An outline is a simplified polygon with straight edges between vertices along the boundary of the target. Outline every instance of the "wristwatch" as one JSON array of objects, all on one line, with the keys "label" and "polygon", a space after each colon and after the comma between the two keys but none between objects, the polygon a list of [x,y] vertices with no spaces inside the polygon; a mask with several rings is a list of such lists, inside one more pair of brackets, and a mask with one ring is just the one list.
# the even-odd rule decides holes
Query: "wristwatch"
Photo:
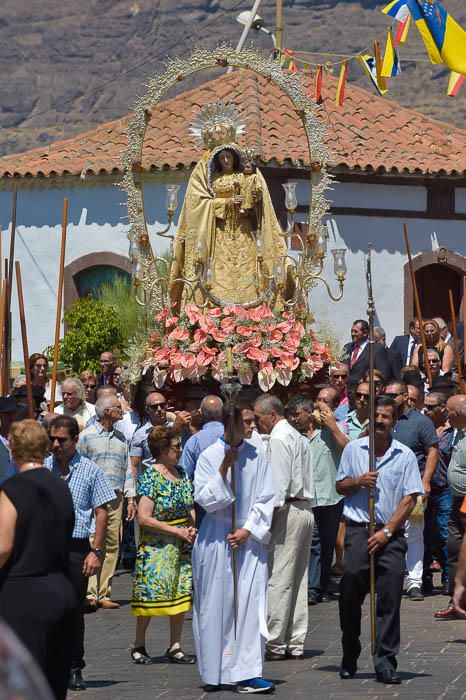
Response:
[{"label": "wristwatch", "polygon": [[384,527],[383,529],[383,533],[385,534],[388,539],[390,539],[393,535],[392,531],[387,527]]},{"label": "wristwatch", "polygon": [[91,551],[96,554],[97,557],[102,558],[104,555],[104,550],[101,548],[95,548],[91,547]]}]

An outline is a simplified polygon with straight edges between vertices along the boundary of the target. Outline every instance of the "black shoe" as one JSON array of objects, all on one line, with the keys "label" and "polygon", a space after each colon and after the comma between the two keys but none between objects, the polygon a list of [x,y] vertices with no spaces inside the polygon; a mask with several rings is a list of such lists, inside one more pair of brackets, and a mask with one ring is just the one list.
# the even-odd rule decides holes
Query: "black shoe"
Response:
[{"label": "black shoe", "polygon": [[69,680],[68,689],[74,691],[81,691],[86,690],[87,686],[83,680],[81,670],[74,670],[76,671],[71,671]]},{"label": "black shoe", "polygon": [[328,594],[324,593],[323,593],[320,598],[320,602],[330,602],[330,598]]},{"label": "black shoe", "polygon": [[448,580],[447,580],[442,583],[441,592],[441,594],[446,596],[450,595],[450,585]]},{"label": "black shoe", "polygon": [[434,592],[434,587],[432,579],[428,579],[422,582],[422,593],[426,594],[430,594]]},{"label": "black shoe", "polygon": [[376,673],[376,681],[385,684],[401,684],[401,679],[396,672],[392,669],[387,669],[383,671]]},{"label": "black shoe", "polygon": [[308,593],[308,605],[315,605],[321,602],[322,598],[321,594],[311,589]]},{"label": "black shoe", "polygon": [[339,670],[339,674],[341,679],[345,680],[352,679],[354,676],[356,671],[352,672],[346,669],[342,666],[341,666]]},{"label": "black shoe", "polygon": [[285,660],[286,656],[284,653],[282,654],[277,653],[266,650],[265,653],[265,661],[278,661]]},{"label": "black shoe", "polygon": [[407,594],[408,598],[409,598],[414,601],[422,601],[424,600],[424,596],[420,588],[416,586],[410,589]]}]

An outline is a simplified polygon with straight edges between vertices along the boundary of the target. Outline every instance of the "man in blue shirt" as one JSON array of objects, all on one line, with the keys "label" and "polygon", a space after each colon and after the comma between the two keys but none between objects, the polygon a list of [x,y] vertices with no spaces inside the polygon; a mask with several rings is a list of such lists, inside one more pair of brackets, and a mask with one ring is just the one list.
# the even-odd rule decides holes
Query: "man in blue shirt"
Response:
[{"label": "man in blue shirt", "polygon": [[223,402],[218,396],[212,395],[207,395],[201,402],[200,409],[203,425],[200,431],[191,436],[187,441],[184,447],[180,461],[180,465],[188,474],[193,481],[194,473],[197,460],[202,451],[214,443],[224,432],[222,421]]},{"label": "man in blue shirt", "polygon": [[[360,438],[349,443],[344,449],[337,476],[336,491],[345,496],[344,515],[347,525],[345,548],[345,567],[340,586],[339,606],[343,653],[340,675],[343,680],[355,676],[360,649],[361,607],[370,587],[370,554],[375,555],[377,606],[377,630],[375,651],[373,658],[377,681],[387,684],[399,684],[401,680],[396,671],[400,639],[400,610],[407,544],[403,528],[416,503],[417,495],[423,493],[422,484],[416,459],[412,451],[393,438],[392,433],[396,418],[396,405],[393,399],[379,395],[375,401],[375,465],[370,466],[368,438]],[[376,533],[369,537],[369,491],[374,488]]]},{"label": "man in blue shirt", "polygon": [[[386,384],[384,394],[394,399],[398,407],[398,418],[393,434],[396,439],[408,447],[415,453],[422,480],[425,498],[430,496],[431,489],[430,485],[438,463],[438,437],[432,421],[417,410],[411,407],[407,385],[403,381],[393,380]],[[406,585],[408,597],[412,600],[417,601],[423,600],[422,586],[424,551],[424,520],[422,516],[409,520],[406,529],[406,534],[408,541],[408,549],[406,559],[406,567],[408,572]]]},{"label": "man in blue shirt", "polygon": [[[75,417],[61,416],[52,420],[49,428],[50,448],[53,454],[45,459],[45,467],[65,480],[71,492],[75,511],[75,523],[69,557],[70,577],[77,599],[74,623],[74,636],[73,653],[69,689],[74,690],[82,690],[86,688],[81,672],[85,665],[84,658],[84,607],[88,577],[96,574],[100,570],[104,551],[105,534],[107,526],[107,510],[106,505],[115,499],[115,493],[101,469],[93,462],[82,455],[76,448],[79,435],[79,427]],[[93,547],[90,546],[89,538],[94,533]]]}]

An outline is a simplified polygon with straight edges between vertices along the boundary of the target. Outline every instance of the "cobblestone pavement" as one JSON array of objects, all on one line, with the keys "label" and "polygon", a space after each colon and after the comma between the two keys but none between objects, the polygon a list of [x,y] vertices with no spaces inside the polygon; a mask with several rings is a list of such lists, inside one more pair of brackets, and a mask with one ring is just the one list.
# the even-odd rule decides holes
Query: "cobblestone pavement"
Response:
[{"label": "cobblestone pavement", "polygon": [[[402,686],[384,686],[375,682],[369,651],[369,625],[367,604],[363,621],[363,647],[357,677],[348,681],[339,680],[340,649],[337,602],[333,601],[309,608],[309,626],[304,660],[265,663],[264,676],[277,682],[276,697],[291,700],[295,698],[318,698],[322,700],[377,700],[389,698],[416,700],[466,700],[466,621],[440,622],[433,619],[432,612],[446,605],[448,598],[435,594],[420,602],[402,600],[402,643],[399,659],[399,671],[403,681]],[[146,666],[133,665],[130,658],[130,647],[133,641],[134,625],[129,606],[131,575],[126,572],[119,572],[114,580],[113,598],[121,603],[120,610],[100,611],[86,616],[86,667],[84,675],[89,687],[85,693],[69,693],[69,698],[87,700],[136,700],[160,698],[167,700],[192,700],[209,697],[227,699],[232,696],[231,692],[205,694],[195,666],[184,667],[166,663],[163,657],[168,641],[168,618],[153,619],[149,628],[147,648],[154,657],[154,664]],[[190,614],[184,628],[183,647],[187,653],[194,653]]]}]

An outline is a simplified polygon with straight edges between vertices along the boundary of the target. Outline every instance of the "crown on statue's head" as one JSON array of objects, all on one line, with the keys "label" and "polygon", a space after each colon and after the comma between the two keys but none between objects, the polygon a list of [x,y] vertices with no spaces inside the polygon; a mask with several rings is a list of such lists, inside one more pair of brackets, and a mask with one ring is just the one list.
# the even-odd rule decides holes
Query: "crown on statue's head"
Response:
[{"label": "crown on statue's head", "polygon": [[236,143],[239,137],[245,133],[245,123],[246,119],[241,115],[240,110],[236,105],[221,103],[218,99],[216,102],[210,103],[201,109],[195,116],[195,118],[191,123],[190,133],[198,143],[210,149],[223,144]]}]

